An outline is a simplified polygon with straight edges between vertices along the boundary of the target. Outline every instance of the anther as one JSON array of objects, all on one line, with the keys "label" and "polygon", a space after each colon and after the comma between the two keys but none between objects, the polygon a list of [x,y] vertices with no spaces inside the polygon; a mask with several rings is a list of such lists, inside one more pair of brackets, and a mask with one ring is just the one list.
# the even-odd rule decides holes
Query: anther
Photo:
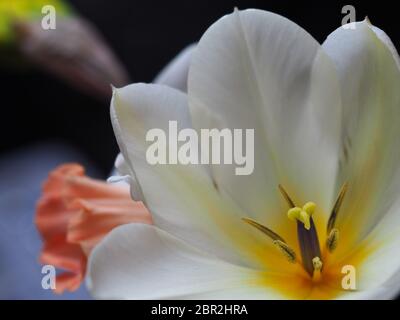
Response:
[{"label": "anther", "polygon": [[285,256],[289,262],[294,263],[296,262],[296,254],[295,252],[290,246],[283,242],[279,240],[274,240],[273,242],[278,248]]},{"label": "anther", "polygon": [[296,262],[296,254],[294,250],[287,244],[285,240],[276,233],[267,227],[249,218],[242,218],[243,221],[254,227],[265,234],[273,240],[273,244],[279,249],[287,259],[289,262],[294,263]]},{"label": "anther", "polygon": [[242,218],[243,221],[254,227],[268,236],[273,240],[278,240],[284,243],[286,243],[286,241],[276,233],[267,227],[249,218]]},{"label": "anther", "polygon": [[330,232],[327,238],[326,242],[326,246],[329,252],[333,252],[336,248],[338,244],[339,236],[339,230],[335,228],[333,228]]},{"label": "anther", "polygon": [[346,194],[348,188],[348,184],[346,183],[344,183],[340,191],[330,215],[327,226],[327,234],[329,235],[332,229],[334,228],[335,224],[338,214],[339,211],[343,202],[345,194]]}]

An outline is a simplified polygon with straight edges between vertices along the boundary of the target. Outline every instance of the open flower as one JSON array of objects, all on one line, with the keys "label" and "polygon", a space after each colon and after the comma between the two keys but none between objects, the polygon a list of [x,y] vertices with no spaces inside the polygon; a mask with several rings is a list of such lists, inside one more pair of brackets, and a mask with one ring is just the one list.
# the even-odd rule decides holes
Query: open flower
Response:
[{"label": "open flower", "polygon": [[[193,55],[189,74],[187,95],[170,88],[158,85],[135,84],[115,91],[111,105],[112,123],[136,194],[140,194],[153,216],[154,225],[126,225],[115,229],[92,251],[88,271],[88,285],[95,297],[139,299],[154,298],[228,298],[251,299],[295,298],[299,299],[352,298],[389,298],[397,294],[400,257],[396,252],[400,244],[399,186],[400,77],[398,56],[388,37],[367,21],[357,23],[355,29],[341,27],[331,34],[322,46],[300,27],[281,16],[258,10],[246,10],[223,17],[208,29],[200,41]],[[177,121],[180,128],[255,129],[255,161],[253,175],[237,176],[233,165],[150,165],[146,160],[146,133],[153,128],[167,129],[170,120]],[[352,266],[356,272],[356,290],[350,290],[342,285],[344,266]]]},{"label": "open flower", "polygon": [[78,164],[66,164],[60,166],[51,172],[43,188],[43,194],[38,203],[35,221],[45,243],[40,258],[42,264],[51,264],[66,271],[57,275],[55,293],[61,293],[65,290],[73,291],[77,289],[83,280],[86,271],[87,257],[95,245],[110,231],[119,225],[136,222],[145,223],[152,223],[150,215],[147,210],[141,202],[135,202],[131,199],[128,186],[119,185],[111,185],[99,180],[92,179],[84,175],[84,169]]}]

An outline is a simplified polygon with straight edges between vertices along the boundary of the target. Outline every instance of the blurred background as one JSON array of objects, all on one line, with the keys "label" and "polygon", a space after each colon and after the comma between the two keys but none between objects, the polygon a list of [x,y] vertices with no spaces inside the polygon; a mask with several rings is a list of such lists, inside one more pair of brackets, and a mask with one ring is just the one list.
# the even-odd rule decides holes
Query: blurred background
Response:
[{"label": "blurred background", "polygon": [[[233,8],[260,8],[281,14],[302,26],[321,43],[331,31],[339,27],[344,16],[341,11],[344,5],[351,4],[356,8],[356,20],[362,20],[367,15],[373,23],[388,33],[396,46],[400,48],[400,30],[398,26],[398,10],[394,2],[381,1],[370,4],[365,1],[294,1],[274,0],[246,1],[210,0],[194,1],[84,0],[0,0],[0,91],[1,95],[0,138],[0,299],[85,299],[89,297],[83,286],[76,292],[59,296],[41,288],[41,269],[37,259],[41,242],[33,223],[35,203],[40,194],[41,183],[46,177],[49,171],[59,164],[72,161],[82,163],[92,177],[105,178],[109,174],[118,151],[109,117],[110,83],[120,86],[133,82],[151,82],[160,70],[177,54],[188,45],[197,41],[208,27],[222,15],[232,12]],[[53,4],[57,9],[57,31],[41,29],[42,7],[46,4]]]}]

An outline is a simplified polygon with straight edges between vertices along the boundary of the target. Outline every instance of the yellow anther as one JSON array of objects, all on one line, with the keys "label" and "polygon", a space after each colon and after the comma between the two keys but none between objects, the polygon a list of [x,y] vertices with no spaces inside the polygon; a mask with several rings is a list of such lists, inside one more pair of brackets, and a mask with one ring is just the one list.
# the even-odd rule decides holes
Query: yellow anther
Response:
[{"label": "yellow anther", "polygon": [[289,219],[293,220],[293,221],[297,220],[303,223],[305,228],[305,229],[309,230],[311,226],[310,221],[310,219],[315,210],[316,206],[314,202],[308,202],[302,207],[304,208],[295,207],[291,209],[289,209],[287,214]]}]

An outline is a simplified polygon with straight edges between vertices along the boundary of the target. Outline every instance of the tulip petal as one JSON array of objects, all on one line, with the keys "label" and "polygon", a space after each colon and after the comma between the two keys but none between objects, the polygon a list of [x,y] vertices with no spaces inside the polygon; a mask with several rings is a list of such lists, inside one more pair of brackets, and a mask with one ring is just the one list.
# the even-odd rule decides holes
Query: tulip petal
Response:
[{"label": "tulip petal", "polygon": [[356,291],[350,290],[347,293],[344,289],[339,298],[344,299],[391,299],[396,298],[400,291],[398,286],[400,277],[400,255],[397,254],[400,243],[400,232],[398,221],[398,211],[399,205],[397,204],[387,214],[367,237],[360,241],[356,248],[346,255],[343,259],[337,258],[334,261],[334,265],[329,267],[340,270],[345,266],[354,266]]},{"label": "tulip petal", "polygon": [[140,186],[136,180],[134,172],[132,171],[130,167],[127,163],[122,153],[119,153],[116,159],[114,164],[116,171],[116,175],[111,176],[107,181],[110,183],[125,184],[125,183],[129,185],[132,199],[136,201],[143,201],[144,199]]},{"label": "tulip petal", "polygon": [[337,180],[337,189],[344,182],[348,182],[348,191],[339,214],[337,224],[345,244],[340,246],[338,250],[351,247],[356,243],[366,237],[393,205],[400,192],[400,173],[399,169],[400,155],[400,128],[399,124],[400,116],[399,110],[400,106],[400,79],[399,58],[389,39],[382,31],[371,25],[368,21],[356,23],[356,29],[339,28],[331,34],[323,44],[324,49],[335,63],[340,78],[343,104],[343,124],[339,174]]},{"label": "tulip petal", "polygon": [[87,284],[90,291],[95,298],[106,299],[144,299],[199,298],[203,295],[208,298],[221,292],[223,297],[227,296],[238,299],[267,299],[280,298],[279,294],[268,288],[252,284],[260,275],[255,271],[226,263],[211,257],[186,244],[169,234],[153,226],[131,224],[116,228],[95,248],[89,260]]},{"label": "tulip petal", "polygon": [[[188,72],[192,54],[196,44],[192,44],[181,51],[156,77],[153,82],[157,84],[167,85],[168,86],[182,91],[187,93],[187,84]],[[135,180],[131,180],[133,175],[130,171],[121,153],[119,153],[115,161],[115,165],[116,173],[120,176],[113,176],[108,180],[112,183],[122,182],[130,184],[133,200],[143,200],[143,196],[141,193],[140,188]]]},{"label": "tulip petal", "polygon": [[212,170],[213,176],[219,188],[228,194],[251,216],[279,231],[282,226],[282,216],[288,209],[278,190],[278,184],[283,184],[298,205],[312,200],[316,202],[323,213],[329,211],[333,196],[333,188],[337,167],[336,155],[340,132],[340,99],[339,86],[333,64],[313,38],[299,26],[283,17],[272,13],[251,9],[225,16],[209,28],[201,39],[193,55],[188,88],[189,104],[195,128],[210,128],[255,129],[255,169],[251,175],[236,176],[232,165],[213,165]]},{"label": "tulip petal", "polygon": [[247,265],[254,263],[263,265],[269,261],[274,261],[272,265],[276,268],[289,265],[284,258],[273,245],[272,241],[244,223],[241,219],[247,215],[236,205],[220,196],[205,166],[192,164],[157,164],[151,165],[146,158],[147,149],[152,143],[146,140],[146,135],[149,130],[156,128],[164,130],[168,137],[169,121],[177,121],[178,129],[191,128],[191,122],[187,105],[186,95],[176,90],[165,86],[157,85],[134,84],[114,91],[111,107],[111,115],[115,133],[122,153],[127,165],[143,196],[143,201],[151,213],[155,225],[166,231],[207,252],[231,261],[239,262]]}]

